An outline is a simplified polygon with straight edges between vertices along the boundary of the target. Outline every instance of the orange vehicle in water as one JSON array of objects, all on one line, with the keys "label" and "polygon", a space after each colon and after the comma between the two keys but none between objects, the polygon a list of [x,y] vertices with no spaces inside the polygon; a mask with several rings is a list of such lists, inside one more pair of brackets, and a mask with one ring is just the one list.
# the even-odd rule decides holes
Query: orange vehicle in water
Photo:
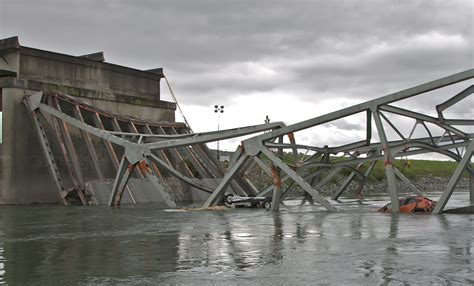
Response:
[{"label": "orange vehicle in water", "polygon": [[[421,196],[411,196],[399,199],[400,205],[400,213],[404,213],[423,212],[429,213],[433,211],[436,205],[436,202],[425,197]],[[379,209],[379,212],[392,212],[391,203],[390,203]]]}]

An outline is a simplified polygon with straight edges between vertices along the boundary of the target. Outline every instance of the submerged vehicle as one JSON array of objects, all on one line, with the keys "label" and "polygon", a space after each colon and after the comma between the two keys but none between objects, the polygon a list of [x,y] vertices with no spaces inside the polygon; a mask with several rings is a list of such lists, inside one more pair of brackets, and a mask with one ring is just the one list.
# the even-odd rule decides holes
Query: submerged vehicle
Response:
[{"label": "submerged vehicle", "polygon": [[267,210],[271,208],[271,204],[272,198],[268,197],[245,197],[235,196],[232,194],[228,194],[223,197],[223,201],[226,206],[238,208],[239,207],[258,208],[258,207],[267,209]]},{"label": "submerged vehicle", "polygon": [[[407,196],[409,197],[399,199],[400,205],[400,213],[404,213],[423,212],[429,213],[433,211],[436,205],[436,202],[427,198],[423,196]],[[390,203],[379,209],[379,212],[392,212],[391,203]]]}]

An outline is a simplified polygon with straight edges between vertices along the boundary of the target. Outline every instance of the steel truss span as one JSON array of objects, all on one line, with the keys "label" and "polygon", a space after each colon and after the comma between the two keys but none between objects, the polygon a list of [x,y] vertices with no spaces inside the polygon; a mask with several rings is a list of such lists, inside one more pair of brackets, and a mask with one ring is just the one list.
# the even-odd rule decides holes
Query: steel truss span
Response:
[{"label": "steel truss span", "polygon": [[[399,194],[396,182],[397,178],[404,182],[413,193],[423,194],[403,173],[394,166],[394,158],[436,152],[460,162],[433,213],[441,213],[465,170],[470,176],[471,204],[474,199],[474,177],[471,162],[473,150],[472,130],[474,118],[449,118],[442,112],[457,105],[464,110],[473,104],[461,105],[471,96],[474,89],[473,85],[465,87],[462,91],[445,101],[433,106],[433,113],[438,116],[430,116],[396,106],[398,102],[455,84],[468,84],[474,75],[474,69],[465,71],[343,109],[287,126],[244,140],[238,149],[224,178],[206,202],[203,207],[213,206],[220,203],[231,181],[250,171],[254,165],[245,163],[249,161],[256,162],[273,180],[273,185],[259,192],[259,196],[272,192],[272,210],[278,210],[281,201],[297,188],[302,189],[316,201],[329,211],[336,211],[335,207],[321,195],[321,188],[344,169],[350,169],[351,173],[333,193],[331,199],[337,200],[353,180],[358,180],[358,192],[361,192],[377,161],[383,164],[393,211],[399,212]],[[365,138],[339,146],[327,146],[324,142],[319,146],[297,145],[295,138],[298,132],[361,114],[365,121]],[[414,122],[407,134],[399,122],[398,118],[409,119]],[[388,131],[395,134],[398,138],[389,140]],[[292,155],[292,159],[288,159],[288,154],[283,151],[288,149]],[[418,128],[426,132],[414,132]],[[435,129],[442,134],[436,136]],[[283,187],[285,180],[290,182]],[[374,140],[375,133],[378,138]]]},{"label": "steel truss span", "polygon": [[[338,211],[321,193],[321,188],[344,170],[350,170],[349,174],[332,193],[331,200],[337,200],[353,181],[357,181],[358,193],[361,193],[376,164],[383,164],[393,212],[399,212],[399,192],[396,182],[400,179],[413,193],[423,194],[394,164],[394,159],[429,153],[437,153],[459,162],[433,213],[442,213],[457,184],[466,172],[470,179],[470,201],[474,204],[474,172],[471,162],[474,148],[473,137],[474,119],[472,115],[472,104],[464,104],[472,100],[474,69],[468,70],[288,126],[279,122],[204,133],[192,133],[184,123],[150,122],[107,112],[63,94],[52,92],[41,92],[25,97],[24,102],[30,113],[53,178],[62,202],[67,205],[77,201],[83,204],[94,204],[94,195],[87,191],[84,168],[70,129],[77,130],[96,177],[105,181],[103,160],[99,160],[100,155],[94,142],[101,141],[108,156],[109,169],[114,170],[115,176],[108,203],[112,207],[119,206],[125,191],[134,199],[128,182],[131,177],[146,179],[169,208],[176,208],[176,200],[172,189],[163,182],[163,178],[172,176],[189,186],[208,195],[203,207],[209,207],[221,204],[226,192],[246,196],[272,195],[272,210],[277,211],[281,202],[297,189],[303,190],[310,197],[329,211]],[[329,147],[326,141],[314,146],[297,144],[296,139],[300,132],[320,127],[342,120],[350,120],[356,116],[365,124],[364,139]],[[433,106],[432,116],[396,105],[417,96],[421,101],[424,94],[430,92],[440,93],[445,87],[464,85],[461,91]],[[226,172],[211,154],[205,143],[254,134],[250,138],[243,140],[231,159]],[[247,175],[255,170],[258,165],[272,180],[273,184],[261,190],[257,189]],[[60,172],[51,148],[50,133],[54,135],[67,172]],[[217,179],[217,188],[205,183],[205,179]],[[471,114],[466,118],[452,118],[449,114]],[[69,174],[69,181],[61,178],[63,173]],[[446,110],[456,109],[458,113],[452,113]]]},{"label": "steel truss span", "polygon": [[[282,123],[275,123],[237,128],[218,132],[196,133],[190,134],[187,126],[182,123],[160,122],[151,122],[104,111],[64,94],[53,92],[41,92],[25,97],[24,103],[28,108],[61,200],[66,205],[78,202],[83,205],[98,204],[93,191],[87,189],[90,179],[85,176],[87,169],[93,169],[93,174],[87,174],[105,182],[110,178],[105,174],[114,171],[113,185],[108,202],[110,207],[119,207],[125,190],[134,204],[135,197],[128,183],[131,177],[148,181],[168,207],[176,207],[173,191],[162,179],[173,176],[188,186],[205,193],[212,193],[212,188],[205,184],[206,180],[223,178],[224,172],[222,167],[211,154],[205,143],[252,134],[281,127]],[[241,195],[255,195],[253,189],[242,179],[235,179],[231,185],[233,191]],[[57,146],[61,155],[61,165],[56,162],[52,147]],[[105,152],[108,158],[100,158]],[[67,178],[62,179],[62,174],[66,174]],[[66,170],[61,173],[61,167]]]}]

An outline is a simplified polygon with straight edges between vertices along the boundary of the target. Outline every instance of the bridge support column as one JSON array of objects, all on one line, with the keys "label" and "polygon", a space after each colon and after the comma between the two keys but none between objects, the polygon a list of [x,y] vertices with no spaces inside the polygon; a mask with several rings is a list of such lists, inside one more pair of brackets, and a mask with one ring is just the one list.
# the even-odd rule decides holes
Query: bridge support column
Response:
[{"label": "bridge support column", "polygon": [[474,168],[472,167],[471,166],[470,181],[470,204],[473,205],[474,205]]},{"label": "bridge support column", "polygon": [[272,203],[271,210],[274,211],[279,211],[279,207],[281,198],[281,189],[282,181],[280,175],[280,170],[277,166],[272,166],[272,177],[274,186],[273,187]]},{"label": "bridge support column", "polygon": [[398,192],[396,184],[395,175],[393,164],[394,160],[388,142],[382,122],[380,116],[379,112],[376,107],[373,107],[372,110],[374,120],[377,128],[381,143],[384,156],[385,173],[386,175],[391,201],[392,213],[399,213],[399,201]]}]

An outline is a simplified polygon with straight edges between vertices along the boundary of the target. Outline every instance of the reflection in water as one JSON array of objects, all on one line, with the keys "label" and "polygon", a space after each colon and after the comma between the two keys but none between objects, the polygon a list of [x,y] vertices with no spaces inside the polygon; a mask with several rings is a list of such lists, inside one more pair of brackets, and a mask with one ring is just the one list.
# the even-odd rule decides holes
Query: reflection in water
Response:
[{"label": "reflection in water", "polygon": [[[389,238],[387,244],[385,255],[382,264],[383,272],[382,278],[384,282],[388,284],[394,280],[393,273],[397,269],[393,269],[396,267],[396,262],[399,260],[398,255],[397,243],[393,241],[396,240],[398,232],[399,214],[392,214],[391,217],[389,231]],[[396,282],[402,282],[401,280]]]},{"label": "reflection in water", "polygon": [[272,213],[273,219],[273,230],[274,228],[273,238],[270,242],[271,247],[270,248],[271,258],[272,258],[269,262],[273,263],[277,263],[278,261],[283,259],[283,255],[282,252],[284,248],[284,232],[282,226],[281,214],[279,213]]},{"label": "reflection in water", "polygon": [[[5,277],[5,259],[3,255],[4,251],[3,246],[0,240],[0,285],[5,284],[4,275]],[[0,238],[1,240],[1,235]]]},{"label": "reflection in water", "polygon": [[222,211],[168,212],[156,210],[153,205],[112,210],[106,208],[56,207],[0,207],[0,280],[10,284],[145,284],[221,284],[223,280],[232,284],[240,283],[244,278],[244,284],[364,284],[416,284],[422,276],[425,284],[465,283],[471,283],[473,259],[472,248],[473,215],[392,215],[369,212],[378,202],[368,205],[350,204],[339,207],[343,211],[336,213],[327,213],[317,205],[301,205],[297,202],[281,208],[281,213],[244,209]]}]

